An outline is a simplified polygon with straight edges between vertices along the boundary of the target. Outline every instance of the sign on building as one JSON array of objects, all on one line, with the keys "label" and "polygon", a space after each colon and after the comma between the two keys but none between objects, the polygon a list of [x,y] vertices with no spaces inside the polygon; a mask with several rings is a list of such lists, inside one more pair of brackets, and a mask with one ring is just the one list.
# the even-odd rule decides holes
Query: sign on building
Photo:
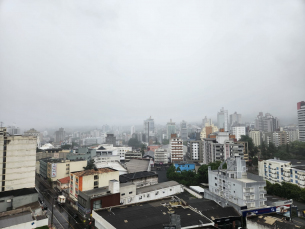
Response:
[{"label": "sign on building", "polygon": [[272,213],[276,213],[276,207],[268,207],[270,208],[254,209],[255,210],[242,211],[242,213],[244,217],[251,216],[259,215],[264,214]]},{"label": "sign on building", "polygon": [[57,164],[52,164],[51,167],[51,176],[52,178],[56,177],[57,168]]}]

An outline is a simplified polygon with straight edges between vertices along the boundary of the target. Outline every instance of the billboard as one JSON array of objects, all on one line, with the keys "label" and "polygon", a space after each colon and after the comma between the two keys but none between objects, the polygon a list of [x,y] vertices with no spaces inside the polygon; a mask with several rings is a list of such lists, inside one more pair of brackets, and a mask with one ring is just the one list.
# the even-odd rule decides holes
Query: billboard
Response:
[{"label": "billboard", "polygon": [[290,205],[283,205],[281,206],[277,206],[276,208],[276,212],[279,214],[283,215],[287,217],[290,217]]},{"label": "billboard", "polygon": [[51,167],[51,176],[52,178],[56,177],[57,168],[57,164],[52,164]]},{"label": "billboard", "polygon": [[250,216],[260,215],[262,214],[275,213],[276,211],[276,207],[268,207],[270,208],[265,208],[250,210],[242,211],[242,215],[245,217]]}]

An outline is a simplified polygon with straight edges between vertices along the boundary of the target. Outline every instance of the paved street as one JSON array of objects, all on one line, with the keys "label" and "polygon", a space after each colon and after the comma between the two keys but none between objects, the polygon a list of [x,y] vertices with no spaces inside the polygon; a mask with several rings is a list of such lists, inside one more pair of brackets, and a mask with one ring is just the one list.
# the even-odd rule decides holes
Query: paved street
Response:
[{"label": "paved street", "polygon": [[[54,201],[53,216],[53,224],[54,224],[56,228],[60,229],[64,228],[65,229],[69,228],[76,229],[81,229],[85,228],[85,225],[80,222],[79,222],[72,217],[74,213],[73,212],[68,206],[64,205],[65,206],[60,206],[56,204],[56,201]],[[57,198],[57,194],[53,189],[49,189],[45,181],[42,179],[36,176],[36,187],[39,192],[39,197],[44,203],[48,208],[49,224],[51,223],[52,207],[52,198]]]}]

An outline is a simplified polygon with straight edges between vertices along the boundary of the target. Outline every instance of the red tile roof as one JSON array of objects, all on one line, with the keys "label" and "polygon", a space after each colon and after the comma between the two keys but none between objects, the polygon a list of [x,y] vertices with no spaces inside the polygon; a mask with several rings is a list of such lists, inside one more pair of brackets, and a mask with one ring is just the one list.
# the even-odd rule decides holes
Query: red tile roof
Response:
[{"label": "red tile roof", "polygon": [[66,177],[63,178],[58,180],[61,184],[65,184],[70,182],[70,176]]}]

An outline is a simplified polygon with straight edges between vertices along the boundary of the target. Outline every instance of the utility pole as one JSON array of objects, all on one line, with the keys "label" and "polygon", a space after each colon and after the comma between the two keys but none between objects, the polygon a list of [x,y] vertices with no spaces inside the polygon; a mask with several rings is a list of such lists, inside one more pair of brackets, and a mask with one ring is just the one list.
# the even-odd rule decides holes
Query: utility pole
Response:
[{"label": "utility pole", "polygon": [[149,120],[148,122],[148,147],[149,145]]},{"label": "utility pole", "polygon": [[51,228],[53,228],[53,213],[54,203],[54,199],[52,195],[52,209],[51,222]]}]

